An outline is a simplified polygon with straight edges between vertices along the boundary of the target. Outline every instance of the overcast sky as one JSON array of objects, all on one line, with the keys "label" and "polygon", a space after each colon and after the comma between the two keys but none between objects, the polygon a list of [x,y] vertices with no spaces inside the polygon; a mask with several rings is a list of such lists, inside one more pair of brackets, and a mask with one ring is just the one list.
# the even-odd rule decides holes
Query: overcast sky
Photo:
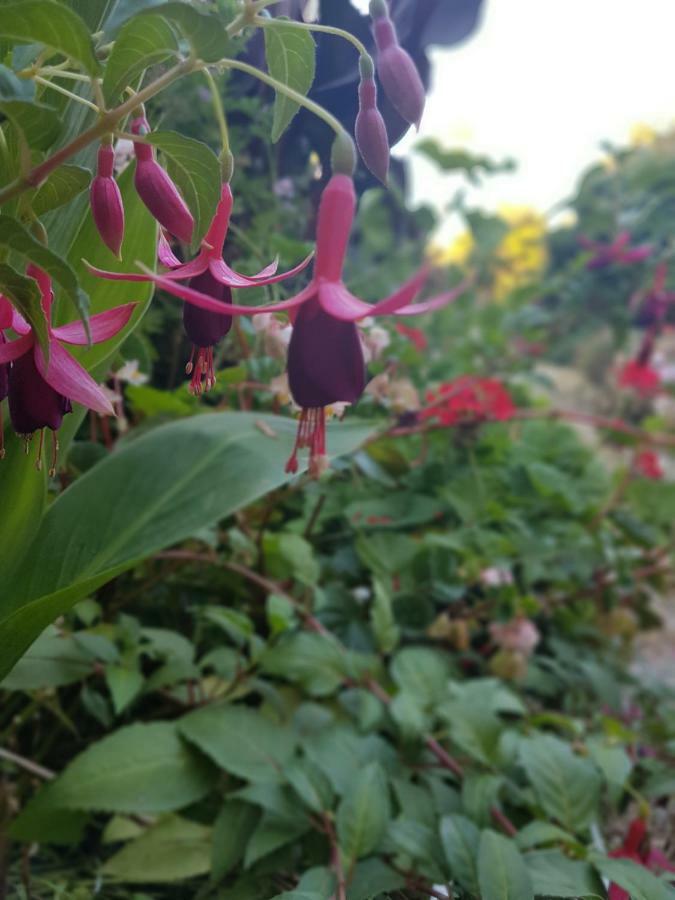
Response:
[{"label": "overcast sky", "polygon": [[[600,143],[606,138],[615,143],[626,142],[635,123],[644,123],[662,129],[675,122],[675,78],[671,70],[675,29],[675,0],[487,0],[482,26],[467,42],[453,49],[432,49],[433,83],[419,137],[433,136],[449,147],[460,146],[498,158],[513,157],[520,163],[516,173],[490,178],[475,196],[484,206],[531,205],[543,212],[570,193],[581,170],[601,155]],[[456,178],[440,178],[435,168],[419,157],[413,157],[413,198],[442,208],[460,183]],[[407,152],[417,137],[410,133],[395,152]],[[457,232],[458,223],[446,222],[445,237]]]}]

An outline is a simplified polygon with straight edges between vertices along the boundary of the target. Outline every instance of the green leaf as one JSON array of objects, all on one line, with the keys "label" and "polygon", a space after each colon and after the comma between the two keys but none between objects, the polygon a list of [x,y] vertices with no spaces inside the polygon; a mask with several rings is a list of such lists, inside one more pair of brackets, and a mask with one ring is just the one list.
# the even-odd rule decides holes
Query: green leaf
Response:
[{"label": "green leaf", "polygon": [[373,583],[374,587],[374,598],[370,612],[370,620],[377,643],[378,648],[384,653],[391,653],[398,644],[400,637],[400,631],[396,623],[393,609],[391,593],[387,588],[383,580],[375,578]]},{"label": "green leaf", "polygon": [[[316,45],[310,33],[290,25],[276,24],[264,29],[265,49],[267,65],[271,76],[302,95],[307,94],[314,80],[316,61]],[[298,103],[277,91],[274,107],[272,133],[272,141],[277,142],[299,109]]]},{"label": "green leaf", "polygon": [[618,800],[631,773],[633,766],[630,758],[622,746],[608,744],[600,738],[589,739],[587,745],[591,758],[601,772],[610,790],[610,795],[614,801]]},{"label": "green leaf", "polygon": [[39,217],[70,202],[75,197],[88,187],[91,179],[91,174],[88,169],[73,165],[63,165],[53,171],[32,196],[30,200],[32,211]]},{"label": "green leaf", "polygon": [[316,813],[321,813],[331,808],[333,794],[330,783],[326,775],[310,760],[294,760],[285,770],[285,777],[296,793],[300,797],[310,810]]},{"label": "green leaf", "polygon": [[574,837],[563,829],[550,823],[536,820],[530,822],[519,831],[515,838],[516,842],[521,850],[526,850],[538,846],[546,844],[563,842],[569,844],[577,843]]},{"label": "green leaf", "polygon": [[36,264],[55,280],[65,291],[73,303],[84,324],[88,328],[89,298],[80,287],[75,273],[68,262],[35,239],[16,219],[6,215],[0,215],[0,245],[21,254]]},{"label": "green leaf", "polygon": [[290,731],[264,717],[260,712],[244,707],[221,704],[208,706],[191,713],[182,719],[179,725],[180,732],[188,740],[196,745],[222,768],[242,778],[254,781],[276,782],[283,779],[283,769],[289,763],[295,748],[295,741]]},{"label": "green leaf", "polygon": [[578,898],[583,897],[605,897],[602,885],[588,863],[570,859],[557,849],[525,854],[524,858],[534,887],[535,894],[550,897]]},{"label": "green leaf", "polygon": [[5,690],[33,690],[58,687],[76,682],[91,674],[93,666],[91,657],[80,648],[73,636],[63,636],[56,634],[42,634],[8,677],[3,680],[0,687]]},{"label": "green leaf", "polygon": [[383,895],[387,895],[403,888],[406,884],[404,877],[385,864],[381,859],[375,857],[363,860],[356,865],[349,887],[349,900],[373,900]]},{"label": "green leaf", "polygon": [[48,349],[49,343],[47,321],[41,305],[41,294],[35,279],[22,275],[6,263],[0,263],[0,292],[7,297],[31,326],[33,330],[44,355],[48,358]]},{"label": "green leaf", "polygon": [[15,840],[63,845],[79,844],[89,815],[85,812],[64,809],[54,802],[54,782],[45,785],[34,794],[11,823],[8,830],[9,836]]},{"label": "green leaf", "polygon": [[440,832],[442,847],[449,866],[451,877],[455,879],[468,891],[474,894],[478,894],[478,879],[476,858],[479,844],[479,830],[471,820],[463,816],[454,814],[442,817],[440,824]]},{"label": "green leaf", "polygon": [[248,868],[260,859],[293,841],[309,830],[310,824],[301,819],[294,822],[286,819],[279,819],[273,815],[265,814],[256,828],[247,845],[244,860],[244,867]]},{"label": "green leaf", "polygon": [[386,830],[391,814],[388,787],[384,771],[378,762],[371,762],[360,770],[353,779],[338,808],[336,821],[339,846],[350,867],[356,860],[369,854],[378,846]]},{"label": "green leaf", "polygon": [[420,647],[411,647],[400,650],[394,657],[391,664],[391,676],[398,686],[412,695],[417,697],[419,703],[423,705],[432,705],[441,701],[449,696],[449,668],[444,655],[432,649]]},{"label": "green leaf", "polygon": [[255,829],[260,817],[259,811],[249,804],[236,800],[227,800],[224,804],[214,823],[211,863],[211,875],[214,880],[221,879],[233,869],[242,859],[249,840]]},{"label": "green leaf", "polygon": [[51,107],[40,102],[4,97],[0,94],[0,110],[13,124],[19,131],[30,148],[41,150],[48,148],[57,138],[61,132],[62,122],[57,112]]},{"label": "green leaf", "polygon": [[105,674],[106,682],[110,691],[114,711],[118,715],[126,709],[129,705],[140,693],[143,688],[144,680],[140,672],[120,665],[108,665]]},{"label": "green leaf", "polygon": [[540,735],[521,741],[520,760],[545,812],[570,831],[583,830],[596,815],[599,798],[600,778],[592,762],[576,756],[568,745],[552,735]]},{"label": "green leaf", "polygon": [[265,650],[259,661],[262,669],[269,674],[280,676],[300,684],[313,696],[324,696],[334,693],[343,682],[347,674],[344,653],[335,639],[329,635],[302,632],[282,637],[277,644]]},{"label": "green leaf", "polygon": [[104,96],[109,103],[114,103],[127,86],[132,86],[148,67],[158,64],[170,56],[178,54],[179,46],[174,30],[165,18],[155,10],[140,13],[126,21],[118,33],[107,63],[103,83]]},{"label": "green leaf", "polygon": [[174,723],[157,722],[150,724],[135,724],[121,729],[91,745],[71,762],[54,783],[52,800],[59,808],[130,813],[153,813],[180,809],[204,796],[214,784],[214,768],[189,748],[179,737]]},{"label": "green leaf", "polygon": [[199,57],[203,62],[215,62],[231,54],[232,45],[219,17],[200,13],[193,7],[183,2],[170,2],[163,5],[150,9],[139,15],[160,15],[171,22],[188,42],[195,56]]},{"label": "green leaf", "polygon": [[220,198],[221,184],[221,168],[215,153],[204,143],[174,132],[154,132],[145,136],[145,141],[160,149],[166,157],[167,170],[179,189],[195,220],[195,227],[193,237],[193,245],[198,245],[205,234],[213,217]]},{"label": "green leaf", "polygon": [[[283,467],[294,445],[296,424],[293,420],[257,413],[227,413],[202,415],[160,427],[122,446],[76,481],[51,504],[24,562],[12,576],[12,590],[0,601],[0,677],[5,675],[38,634],[53,620],[94,589],[141,560],[215,522],[290,480]],[[329,430],[329,447],[337,454],[353,451],[373,430],[353,421]]]},{"label": "green leaf", "polygon": [[490,830],[486,830],[481,833],[478,854],[478,878],[481,900],[534,900],[534,893],[530,877],[522,857],[513,841]]},{"label": "green leaf", "polygon": [[211,829],[195,822],[175,816],[171,816],[148,829],[143,835],[132,841],[104,864],[102,871],[111,878],[133,883],[167,883],[207,874],[210,868],[211,840]]},{"label": "green leaf", "polygon": [[596,853],[592,853],[590,859],[593,864],[603,876],[616,884],[627,892],[632,900],[670,900],[672,894],[664,882],[660,880],[645,867],[627,859],[615,859],[602,856]]},{"label": "green leaf", "polygon": [[22,41],[40,43],[80,63],[87,73],[94,76],[99,75],[100,67],[95,55],[94,48],[87,26],[80,16],[64,5],[54,0],[19,0],[19,2],[3,3],[0,21],[0,37]]}]

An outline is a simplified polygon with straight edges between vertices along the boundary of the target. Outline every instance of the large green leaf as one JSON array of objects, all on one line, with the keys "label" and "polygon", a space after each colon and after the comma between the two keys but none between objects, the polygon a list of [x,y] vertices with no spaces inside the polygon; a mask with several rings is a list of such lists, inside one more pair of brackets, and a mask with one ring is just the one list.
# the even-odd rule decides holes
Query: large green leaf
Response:
[{"label": "large green leaf", "polygon": [[613,859],[593,852],[591,861],[603,876],[609,879],[627,892],[632,900],[672,900],[673,894],[664,882],[660,880],[645,867],[629,859]]},{"label": "large green leaf", "polygon": [[54,279],[65,291],[75,306],[78,313],[85,323],[88,321],[89,309],[89,298],[79,285],[76,274],[69,263],[37,240],[14,218],[4,215],[0,215],[0,244],[24,256],[42,269]]},{"label": "large green leaf", "polygon": [[216,155],[206,144],[174,132],[153,132],[144,138],[162,151],[166,158],[167,170],[180,190],[195,220],[193,244],[198,245],[206,232],[215,212],[220,197],[221,183],[221,169]]},{"label": "large green leaf", "polygon": [[338,838],[341,851],[350,867],[360,858],[369,855],[379,844],[385,833],[391,814],[387,781],[384,771],[379,763],[371,762],[356,773],[351,785],[345,794],[338,809],[336,821]]},{"label": "large green leaf", "polygon": [[[264,29],[266,61],[270,75],[302,95],[307,94],[314,80],[316,60],[316,47],[310,32],[289,25],[275,24]],[[298,103],[277,91],[274,106],[272,136],[273,142],[277,142],[299,109]]]},{"label": "large green leaf", "polygon": [[37,216],[41,216],[68,203],[75,197],[87,188],[91,179],[91,172],[84,167],[72,165],[63,165],[52,172],[30,199],[30,204],[33,211]]},{"label": "large green leaf", "polygon": [[513,841],[490,830],[484,830],[481,835],[478,853],[478,879],[481,900],[534,900],[534,893],[530,877],[522,857]]},{"label": "large green leaf", "polygon": [[[45,516],[24,563],[20,564],[3,596],[0,608],[0,676],[7,673],[26,648],[53,619],[68,610],[77,600],[137,562],[170,545],[190,537],[202,527],[214,523],[290,480],[283,466],[293,447],[296,423],[290,419],[252,413],[221,413],[199,416],[158,428],[123,446],[80,478],[54,502]],[[335,455],[351,452],[373,432],[361,422],[347,422],[329,430],[329,445]]]},{"label": "large green leaf", "polygon": [[577,831],[585,828],[596,814],[600,787],[600,777],[592,761],[577,756],[566,743],[551,735],[542,734],[522,741],[520,749],[520,758],[529,779],[545,812],[568,830]]},{"label": "large green leaf", "polygon": [[55,0],[17,0],[17,2],[3,3],[0,21],[0,37],[22,41],[40,43],[80,63],[90,75],[97,75],[100,69],[87,25],[74,11]]},{"label": "large green leaf", "polygon": [[579,898],[584,897],[604,897],[601,883],[588,862],[570,859],[559,850],[554,849],[526,854],[524,857],[536,895],[543,895],[547,897]]},{"label": "large green leaf", "polygon": [[121,729],[91,745],[72,761],[58,779],[50,785],[50,800],[54,808],[129,813],[154,813],[179,809],[197,800],[210,790],[217,776],[215,769],[200,755],[189,747],[178,735],[175,723],[157,722],[149,724],[135,724]]},{"label": "large green leaf", "polygon": [[205,874],[209,871],[211,850],[211,829],[193,821],[176,816],[172,816],[151,827],[148,831],[129,843],[103,865],[103,872],[111,878],[134,883],[153,883],[172,882]]},{"label": "large green leaf", "polygon": [[170,56],[178,53],[179,47],[175,32],[167,20],[159,14],[146,14],[142,13],[128,20],[120,30],[107,63],[103,84],[103,89],[106,100],[113,104],[127,85],[132,85],[148,67],[161,62]]},{"label": "large green leaf", "polygon": [[474,894],[478,893],[477,865],[476,860],[479,841],[479,829],[469,818],[456,814],[443,817],[440,824],[440,833],[443,850],[449,866],[452,878],[456,880],[467,890]]},{"label": "large green leaf", "polygon": [[174,25],[188,42],[194,55],[198,57],[205,62],[215,62],[229,55],[232,48],[230,40],[219,17],[198,12],[194,7],[183,2],[170,2],[148,10],[144,14],[151,15],[160,14]]},{"label": "large green leaf", "polygon": [[295,748],[295,742],[291,732],[276,724],[257,711],[238,706],[218,704],[206,707],[188,715],[180,723],[181,734],[199,748],[225,770],[247,780],[272,782],[282,780],[284,767],[289,764]]}]

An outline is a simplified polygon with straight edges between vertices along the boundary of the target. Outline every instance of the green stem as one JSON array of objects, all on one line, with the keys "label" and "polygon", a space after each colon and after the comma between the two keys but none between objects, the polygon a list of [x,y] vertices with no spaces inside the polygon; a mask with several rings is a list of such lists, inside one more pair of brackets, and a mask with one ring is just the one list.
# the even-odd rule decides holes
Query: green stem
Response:
[{"label": "green stem", "polygon": [[202,71],[208,83],[210,89],[214,113],[219,126],[222,150],[225,155],[230,152],[229,135],[227,123],[219,90],[211,73],[207,67],[203,67]]},{"label": "green stem", "polygon": [[45,87],[50,88],[74,101],[86,106],[94,111],[98,114],[100,111],[99,107],[90,101],[77,95],[65,88],[37,75],[35,75],[32,80]]},{"label": "green stem", "polygon": [[[36,74],[43,76],[51,76],[83,82],[89,82],[93,79],[89,76],[73,72],[60,70],[58,67],[48,66],[40,68]],[[33,77],[33,74],[31,70],[26,70],[31,73],[28,77]],[[23,77],[23,73],[19,73],[19,77]]]},{"label": "green stem", "polygon": [[252,23],[262,28],[271,27],[288,27],[306,31],[324,33],[334,35],[342,38],[352,43],[360,55],[368,55],[368,52],[364,44],[357,38],[347,31],[337,27],[317,24],[294,21],[269,18],[256,15]]},{"label": "green stem", "polygon": [[173,67],[128,100],[101,116],[99,121],[38,165],[0,190],[0,207],[9,200],[40,184],[53,171],[71,157],[94,141],[114,130],[117,122],[132,112],[138,104],[147,101],[161,91],[178,78],[195,70],[198,64],[190,58]]},{"label": "green stem", "polygon": [[341,135],[345,130],[341,123],[331,114],[318,104],[281,82],[253,66],[238,60],[227,59],[215,64],[221,69],[235,69],[246,73],[268,85],[295,102],[299,105],[304,107],[321,119],[333,129],[337,135]]}]

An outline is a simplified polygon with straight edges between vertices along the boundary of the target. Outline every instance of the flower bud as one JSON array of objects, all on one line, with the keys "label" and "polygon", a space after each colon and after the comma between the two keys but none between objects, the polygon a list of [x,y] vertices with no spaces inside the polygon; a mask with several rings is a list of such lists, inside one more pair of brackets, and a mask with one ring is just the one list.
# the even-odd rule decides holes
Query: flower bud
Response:
[{"label": "flower bud", "polygon": [[90,193],[90,201],[93,219],[101,238],[108,248],[119,258],[124,232],[124,211],[122,197],[118,186],[113,176],[113,170],[115,153],[112,146],[108,144],[102,144],[98,151],[97,173],[91,184]]},{"label": "flower bud", "polygon": [[399,45],[394,23],[390,18],[385,4],[379,0],[375,0],[371,5],[371,16],[373,16],[373,33],[377,49],[377,71],[385,93],[397,111],[406,121],[419,127],[425,104],[425,89],[418,71],[410,55]]},{"label": "flower bud", "polygon": [[359,86],[359,108],[355,124],[355,135],[358,148],[365,165],[382,183],[386,185],[389,166],[389,145],[385,122],[376,105],[377,91],[371,57],[361,57],[361,80]]},{"label": "flower bud", "polygon": [[[155,159],[152,145],[136,142],[134,148],[137,162],[134,180],[135,187],[142,201],[157,221],[168,231],[184,242],[189,243],[194,229],[194,220],[188,208],[171,178]],[[132,124],[132,133],[137,134],[147,133],[148,127],[145,118],[136,118]]]},{"label": "flower bud", "polygon": [[356,164],[356,152],[353,141],[349,134],[344,130],[335,136],[331,152],[331,165],[333,173],[352,177]]}]

